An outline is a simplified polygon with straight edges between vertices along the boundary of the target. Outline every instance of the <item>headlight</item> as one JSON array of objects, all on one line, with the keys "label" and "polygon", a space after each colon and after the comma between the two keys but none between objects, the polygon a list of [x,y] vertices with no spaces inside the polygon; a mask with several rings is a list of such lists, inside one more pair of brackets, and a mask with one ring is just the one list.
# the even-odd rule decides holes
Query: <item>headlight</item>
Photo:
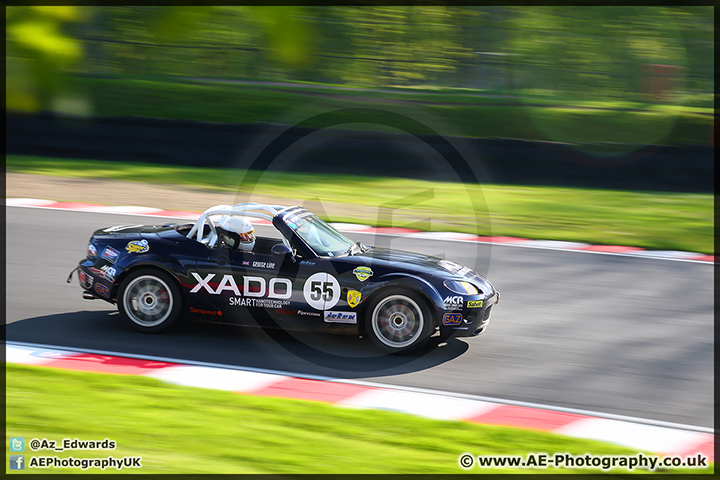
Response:
[{"label": "headlight", "polygon": [[95,257],[97,254],[97,250],[95,246],[91,243],[89,243],[87,249],[87,255],[90,259],[90,257]]},{"label": "headlight", "polygon": [[471,283],[465,281],[445,280],[443,283],[445,287],[455,293],[466,295],[476,295],[481,292]]}]

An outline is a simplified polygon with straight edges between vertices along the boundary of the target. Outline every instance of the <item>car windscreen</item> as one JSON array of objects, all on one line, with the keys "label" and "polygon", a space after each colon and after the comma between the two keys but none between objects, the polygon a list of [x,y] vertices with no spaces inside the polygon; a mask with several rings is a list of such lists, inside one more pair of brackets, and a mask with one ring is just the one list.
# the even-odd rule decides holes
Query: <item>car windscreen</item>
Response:
[{"label": "car windscreen", "polygon": [[306,214],[292,222],[287,223],[301,239],[319,256],[336,256],[345,254],[355,243],[313,214]]}]

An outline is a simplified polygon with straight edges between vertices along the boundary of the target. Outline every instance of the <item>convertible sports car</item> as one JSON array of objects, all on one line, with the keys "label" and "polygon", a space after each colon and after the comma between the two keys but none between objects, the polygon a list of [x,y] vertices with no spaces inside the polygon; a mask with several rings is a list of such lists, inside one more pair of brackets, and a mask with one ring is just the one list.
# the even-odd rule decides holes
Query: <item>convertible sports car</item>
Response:
[{"label": "convertible sports car", "polygon": [[[100,299],[117,304],[121,316],[135,329],[145,332],[158,332],[189,316],[216,322],[294,330],[310,330],[367,336],[382,351],[394,353],[405,352],[422,346],[436,331],[443,337],[479,335],[487,328],[492,307],[499,301],[499,294],[483,276],[462,265],[434,257],[402,251],[369,247],[351,240],[304,208],[248,203],[216,206],[205,211],[194,224],[122,225],[96,230],[90,239],[86,256],[76,268],[84,299]],[[277,231],[276,237],[253,237],[252,251],[240,250],[238,234],[222,227],[229,225],[228,218],[263,218],[270,221]]]}]

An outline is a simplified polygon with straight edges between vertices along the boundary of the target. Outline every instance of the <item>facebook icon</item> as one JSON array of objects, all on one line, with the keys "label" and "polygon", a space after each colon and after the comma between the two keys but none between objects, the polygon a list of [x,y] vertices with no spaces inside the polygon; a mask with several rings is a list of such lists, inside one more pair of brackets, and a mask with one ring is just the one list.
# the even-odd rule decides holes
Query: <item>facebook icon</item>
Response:
[{"label": "facebook icon", "polygon": [[10,469],[13,470],[24,470],[24,455],[11,455],[10,458]]}]

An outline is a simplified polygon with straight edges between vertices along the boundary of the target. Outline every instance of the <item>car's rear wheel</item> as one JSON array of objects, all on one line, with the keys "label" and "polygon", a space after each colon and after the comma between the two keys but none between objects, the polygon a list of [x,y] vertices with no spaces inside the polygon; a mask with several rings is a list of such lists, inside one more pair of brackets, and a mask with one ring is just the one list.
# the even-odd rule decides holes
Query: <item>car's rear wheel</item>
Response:
[{"label": "car's rear wheel", "polygon": [[404,353],[417,349],[426,343],[432,332],[434,325],[430,311],[423,300],[416,294],[403,290],[392,290],[379,295],[370,303],[365,311],[365,331],[375,346],[386,352],[393,353]]},{"label": "car's rear wheel", "polygon": [[130,273],[121,283],[118,290],[117,299],[118,309],[121,315],[135,330],[151,333],[163,331],[176,322],[180,316],[182,303],[179,289],[174,280],[167,274],[157,269],[142,269]]}]

